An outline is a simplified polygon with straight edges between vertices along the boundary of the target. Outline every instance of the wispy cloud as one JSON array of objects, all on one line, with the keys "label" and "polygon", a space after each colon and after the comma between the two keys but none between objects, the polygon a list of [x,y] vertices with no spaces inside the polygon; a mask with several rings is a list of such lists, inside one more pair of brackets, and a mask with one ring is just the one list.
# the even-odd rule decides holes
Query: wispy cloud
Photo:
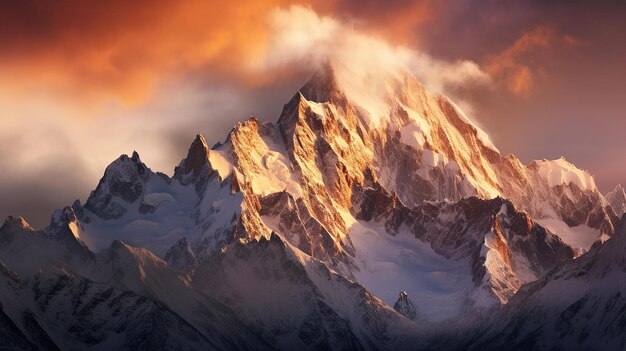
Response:
[{"label": "wispy cloud", "polygon": [[414,73],[431,91],[444,92],[447,88],[468,83],[485,83],[490,79],[475,62],[464,60],[453,62],[438,60],[423,52],[403,46],[391,44],[387,41],[360,29],[356,23],[343,22],[328,16],[321,16],[309,7],[297,6],[276,9],[269,14],[270,31],[264,57],[260,60],[255,57],[250,59],[249,66],[259,70],[265,70],[290,65],[300,65],[312,67],[318,67],[329,60],[338,74],[367,80],[369,85],[374,85],[385,75],[406,71]]},{"label": "wispy cloud", "polygon": [[510,46],[498,53],[489,56],[485,65],[486,71],[495,79],[499,81],[512,93],[519,96],[527,97],[533,88],[534,82],[540,68],[540,63],[533,62],[533,58],[535,58],[538,53],[547,52],[565,47],[580,44],[579,40],[569,35],[561,35],[553,28],[541,25],[536,27],[529,31],[524,33]]}]

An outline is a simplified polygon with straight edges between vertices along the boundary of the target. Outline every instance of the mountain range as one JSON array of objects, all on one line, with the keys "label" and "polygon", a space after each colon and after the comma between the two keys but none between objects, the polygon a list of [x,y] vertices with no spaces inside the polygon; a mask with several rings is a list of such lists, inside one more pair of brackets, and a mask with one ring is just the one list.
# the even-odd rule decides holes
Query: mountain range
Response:
[{"label": "mountain range", "polygon": [[564,159],[536,161],[526,165],[513,155],[502,155],[485,134],[447,97],[431,93],[410,73],[387,72],[383,85],[372,87],[338,73],[330,63],[319,70],[285,105],[278,121],[263,123],[253,117],[236,125],[223,141],[210,146],[199,133],[171,176],[151,170],[135,151],[112,162],[87,200],[55,211],[47,228],[34,229],[21,217],[8,217],[0,229],[0,341],[10,349],[144,349],[291,350],[550,349],[623,349],[626,320],[626,219],[620,219],[626,208],[626,196],[621,185],[605,196],[597,189],[593,176]]}]

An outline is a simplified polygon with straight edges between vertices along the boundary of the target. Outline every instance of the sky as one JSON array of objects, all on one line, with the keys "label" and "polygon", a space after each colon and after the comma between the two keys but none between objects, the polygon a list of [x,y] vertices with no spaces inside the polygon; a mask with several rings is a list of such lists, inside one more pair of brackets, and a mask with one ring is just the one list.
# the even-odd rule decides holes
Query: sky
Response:
[{"label": "sky", "polygon": [[76,0],[60,1],[0,1],[0,216],[22,215],[38,228],[46,225],[53,210],[72,203],[76,198],[84,202],[111,161],[136,149],[148,167],[171,175],[198,131],[210,142],[222,141],[235,123],[253,115],[263,121],[276,121],[284,105],[329,55],[356,68],[364,60],[375,59],[383,65],[407,65],[433,91],[445,93],[458,102],[504,154],[513,153],[526,163],[536,159],[555,159],[562,156],[594,175],[601,191],[606,192],[619,183],[626,184],[626,162],[621,161],[626,147],[626,89],[626,6],[623,1],[575,1],[485,0],[307,1],[243,0],[227,4],[222,1],[121,1],[93,2]]}]

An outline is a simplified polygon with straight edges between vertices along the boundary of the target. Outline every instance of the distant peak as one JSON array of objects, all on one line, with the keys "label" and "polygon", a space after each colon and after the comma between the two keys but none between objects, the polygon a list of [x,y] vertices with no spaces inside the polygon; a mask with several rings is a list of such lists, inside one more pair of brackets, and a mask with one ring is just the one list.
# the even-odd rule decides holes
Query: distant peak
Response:
[{"label": "distant peak", "polygon": [[185,270],[189,269],[193,267],[197,264],[197,260],[194,252],[189,244],[185,235],[181,235],[178,240],[174,243],[166,253],[164,258],[168,265],[173,268],[179,270]]},{"label": "distant peak", "polygon": [[615,188],[606,194],[605,197],[609,204],[618,216],[620,216],[626,212],[626,193],[624,189],[621,184],[617,184]]},{"label": "distant peak", "polygon": [[394,310],[395,310],[402,315],[407,318],[414,321],[418,319],[418,313],[416,308],[412,301],[410,300],[406,291],[400,291],[398,300],[394,305]]},{"label": "distant peak", "polygon": [[142,164],[142,162],[139,155],[137,151],[133,151],[130,157],[126,154],[122,154],[117,160],[112,163],[113,166],[113,164],[123,162],[121,163],[130,162],[137,164]]},{"label": "distant peak", "polygon": [[622,186],[621,184],[617,184],[611,191],[606,194],[606,196],[611,198],[615,198],[617,197],[622,198],[626,197],[626,192]]},{"label": "distant peak", "polygon": [[588,172],[585,170],[580,169],[563,157],[558,158],[560,159],[552,160],[545,159],[540,161],[533,161],[529,166],[530,168],[538,171],[540,176],[545,179],[549,186],[552,187],[563,185],[575,184],[582,190],[596,190],[595,178]]},{"label": "distant peak", "polygon": [[80,223],[73,207],[67,206],[63,208],[55,210],[51,218],[50,225],[46,228],[46,232],[50,235],[56,238],[66,238],[70,235],[77,239],[80,239],[83,229],[81,223]]},{"label": "distant peak", "polygon": [[192,145],[197,144],[202,146],[206,148],[208,148],[207,145],[205,138],[203,137],[201,133],[197,132],[199,133],[196,133],[196,136]]},{"label": "distant peak", "polygon": [[177,241],[176,244],[184,246],[188,246],[188,242],[186,237],[185,235],[181,235]]},{"label": "distant peak", "polygon": [[16,229],[27,230],[32,230],[32,227],[30,225],[23,217],[19,216],[15,217],[16,216],[9,215],[6,219],[0,230],[4,231],[5,230],[12,230]]},{"label": "distant peak", "polygon": [[125,249],[129,249],[129,246],[125,243],[123,241],[119,240],[115,239],[117,240],[113,240],[110,246],[111,249],[116,250]]},{"label": "distant peak", "polygon": [[183,173],[188,174],[193,173],[194,176],[198,176],[204,168],[209,162],[209,149],[206,142],[205,138],[199,133],[197,133],[195,138],[190,147],[186,158],[183,163]]},{"label": "distant peak", "polygon": [[135,175],[140,176],[144,175],[150,171],[145,164],[141,160],[139,154],[135,150],[130,157],[126,154],[123,154],[118,158],[106,167],[104,178],[114,178],[118,179],[127,180]]},{"label": "distant peak", "polygon": [[66,224],[70,222],[77,221],[77,217],[73,208],[69,206],[63,207],[65,208],[55,210],[51,218],[50,226],[58,226],[64,224]]},{"label": "distant peak", "polygon": [[333,102],[338,98],[344,98],[339,88],[333,68],[329,63],[326,63],[318,70],[300,90],[300,92],[306,100],[319,103],[328,102]]}]

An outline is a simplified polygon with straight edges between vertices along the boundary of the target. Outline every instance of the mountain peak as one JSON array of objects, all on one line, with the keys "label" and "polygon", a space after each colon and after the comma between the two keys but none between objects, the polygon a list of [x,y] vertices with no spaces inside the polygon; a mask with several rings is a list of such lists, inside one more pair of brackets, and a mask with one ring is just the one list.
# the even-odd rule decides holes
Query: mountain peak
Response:
[{"label": "mountain peak", "polygon": [[53,237],[59,239],[66,239],[72,237],[76,239],[80,239],[83,231],[84,231],[82,226],[78,219],[76,214],[73,208],[69,206],[63,207],[65,208],[55,210],[53,214],[49,225],[45,230]]},{"label": "mountain peak", "polygon": [[196,256],[188,242],[186,235],[181,235],[180,237],[165,254],[164,259],[170,267],[179,270],[186,270],[191,268],[195,266],[197,262]]},{"label": "mountain peak", "polygon": [[122,241],[117,239],[116,239],[112,241],[109,248],[114,251],[121,250],[126,250],[130,248],[131,247]]},{"label": "mountain peak", "polygon": [[411,300],[410,300],[406,291],[402,291],[399,293],[399,297],[397,301],[394,305],[394,309],[399,313],[409,319],[414,321],[418,319],[418,314],[415,306]]},{"label": "mountain peak", "polygon": [[209,148],[205,139],[200,133],[197,133],[195,138],[190,147],[186,158],[182,160],[180,164],[176,168],[174,178],[178,179],[185,184],[189,184],[199,177],[205,172],[208,172],[211,168],[209,157]]},{"label": "mountain peak", "polygon": [[318,70],[300,90],[300,93],[309,101],[320,103],[327,102],[338,102],[339,99],[345,99],[339,88],[333,68],[329,63],[326,63]]},{"label": "mountain peak", "polygon": [[605,197],[612,209],[615,211],[616,215],[621,216],[626,212],[626,193],[624,189],[620,183],[614,189],[605,195]]},{"label": "mountain peak", "polygon": [[6,218],[4,224],[0,227],[0,231],[4,231],[23,230],[29,231],[33,230],[29,223],[22,217],[20,216],[15,217],[10,215]]},{"label": "mountain peak", "polygon": [[140,197],[144,190],[145,183],[153,173],[140,159],[138,154],[135,150],[130,158],[126,153],[122,155],[107,167],[104,174],[95,190],[90,195],[86,202],[84,207],[100,217],[105,219],[118,218],[122,216],[126,211],[125,206],[119,203],[133,203]]},{"label": "mountain peak", "polygon": [[51,217],[50,226],[58,226],[70,222],[77,221],[77,217],[72,207],[67,206],[63,208],[55,210]]},{"label": "mountain peak", "polygon": [[578,168],[563,157],[556,160],[546,160],[534,161],[528,166],[538,170],[539,174],[547,183],[551,187],[573,184],[579,187],[580,190],[596,190],[596,185],[593,176],[586,171]]}]

